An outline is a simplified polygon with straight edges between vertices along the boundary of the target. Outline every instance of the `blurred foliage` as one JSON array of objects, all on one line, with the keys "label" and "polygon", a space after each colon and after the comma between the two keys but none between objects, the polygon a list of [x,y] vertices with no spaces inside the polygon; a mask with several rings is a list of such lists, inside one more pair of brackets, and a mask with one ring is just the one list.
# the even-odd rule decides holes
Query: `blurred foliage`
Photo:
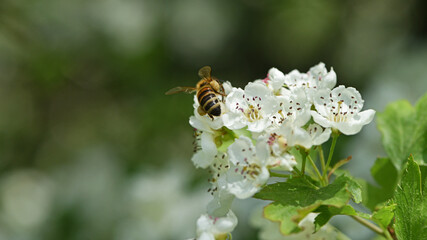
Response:
[{"label": "blurred foliage", "polygon": [[[164,92],[175,86],[193,86],[198,79],[196,70],[205,65],[212,65],[214,75],[237,86],[242,86],[248,81],[265,77],[267,70],[274,66],[287,73],[295,68],[304,71],[321,60],[336,70],[340,83],[358,88],[362,94],[377,80],[381,87],[388,86],[387,73],[409,65],[400,57],[408,53],[415,54],[426,48],[427,26],[426,3],[420,0],[400,1],[353,1],[323,0],[255,1],[251,0],[229,1],[209,1],[99,0],[89,1],[41,0],[37,1],[3,0],[0,6],[0,177],[4,186],[19,180],[23,170],[31,179],[36,175],[41,187],[39,201],[49,197],[50,206],[40,217],[43,224],[30,223],[31,228],[11,222],[2,217],[0,221],[0,239],[144,239],[144,236],[120,235],[122,220],[134,219],[135,229],[148,220],[136,217],[128,218],[121,204],[127,205],[122,196],[134,177],[170,167],[172,161],[186,169],[193,169],[190,159],[192,152],[192,129],[187,123],[192,111],[192,96],[180,95],[164,96]],[[183,182],[195,189],[202,184],[193,184],[205,179],[202,171],[185,175]],[[399,80],[407,85],[416,84],[427,89],[424,75],[419,74],[414,77]],[[423,73],[427,55],[420,55],[410,66],[419,66],[418,71]],[[2,190],[2,213],[9,211],[6,199],[12,193]],[[160,237],[159,239],[175,239],[188,237],[189,228],[181,236],[176,229],[173,235]],[[17,200],[32,193],[23,187],[24,194],[15,195]],[[21,218],[32,212],[30,204],[29,210],[20,214]],[[186,223],[194,227],[194,219],[189,217]],[[151,188],[164,187],[169,183],[163,182]],[[139,191],[151,191],[149,186]]]}]

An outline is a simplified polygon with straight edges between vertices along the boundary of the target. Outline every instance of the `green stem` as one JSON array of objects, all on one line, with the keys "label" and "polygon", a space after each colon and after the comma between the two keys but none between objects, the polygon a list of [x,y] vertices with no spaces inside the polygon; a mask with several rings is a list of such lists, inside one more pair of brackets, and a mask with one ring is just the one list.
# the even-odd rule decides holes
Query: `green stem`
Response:
[{"label": "green stem", "polygon": [[303,176],[301,172],[302,171],[299,171],[296,167],[292,169],[294,170],[292,171],[294,171],[299,175],[302,177]]},{"label": "green stem", "polygon": [[319,152],[319,156],[321,164],[321,169],[323,174],[325,171],[325,161],[324,156],[323,149],[321,145],[318,146]]},{"label": "green stem", "polygon": [[324,155],[323,148],[320,144],[318,147],[319,151],[319,156],[321,164],[322,176],[322,185],[325,186],[327,185],[327,183],[324,177],[323,177],[326,171],[325,160]]},{"label": "green stem", "polygon": [[301,157],[303,157],[302,162],[302,167],[301,171],[302,175],[305,175],[305,171],[306,159],[307,159],[305,154]]},{"label": "green stem", "polygon": [[326,183],[327,185],[328,183],[328,179],[326,177],[327,173],[330,163],[331,162],[335,147],[339,134],[337,133],[338,134],[333,133],[333,138],[331,147],[329,153],[328,159],[325,167],[325,171],[323,173],[323,177]]},{"label": "green stem", "polygon": [[387,236],[382,229],[370,222],[358,216],[350,216],[358,222],[367,227],[376,233],[385,237],[388,239]]},{"label": "green stem", "polygon": [[323,178],[313,160],[310,155],[307,155],[307,157],[312,165],[320,181],[323,183]]}]

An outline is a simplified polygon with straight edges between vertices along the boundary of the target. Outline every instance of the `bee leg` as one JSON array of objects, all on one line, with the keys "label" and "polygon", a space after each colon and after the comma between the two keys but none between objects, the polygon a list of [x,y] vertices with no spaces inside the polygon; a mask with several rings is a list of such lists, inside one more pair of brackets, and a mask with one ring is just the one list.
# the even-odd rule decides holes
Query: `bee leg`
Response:
[{"label": "bee leg", "polygon": [[207,115],[211,118],[212,121],[214,121],[214,117],[210,114]]},{"label": "bee leg", "polygon": [[203,116],[207,113],[201,108],[201,107],[200,105],[197,110],[200,115]]}]

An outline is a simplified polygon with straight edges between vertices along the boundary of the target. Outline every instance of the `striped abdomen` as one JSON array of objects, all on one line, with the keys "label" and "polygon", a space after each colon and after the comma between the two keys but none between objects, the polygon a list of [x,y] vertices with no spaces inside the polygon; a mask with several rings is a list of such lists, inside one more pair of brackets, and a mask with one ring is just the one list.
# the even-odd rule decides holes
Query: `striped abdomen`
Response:
[{"label": "striped abdomen", "polygon": [[197,93],[197,98],[202,109],[209,115],[216,116],[220,116],[221,112],[220,102],[219,101],[214,90],[209,86],[203,86]]}]

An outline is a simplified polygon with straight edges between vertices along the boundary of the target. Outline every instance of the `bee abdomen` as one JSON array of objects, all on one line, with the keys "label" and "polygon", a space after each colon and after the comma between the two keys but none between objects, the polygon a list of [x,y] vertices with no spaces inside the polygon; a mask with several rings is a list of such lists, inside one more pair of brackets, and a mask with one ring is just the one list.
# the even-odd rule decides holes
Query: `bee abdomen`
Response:
[{"label": "bee abdomen", "polygon": [[209,109],[208,113],[214,116],[220,116],[221,114],[221,108],[219,103],[216,104]]},{"label": "bee abdomen", "polygon": [[215,116],[220,116],[221,112],[220,104],[218,99],[214,91],[208,88],[203,88],[205,89],[200,90],[198,94],[198,99],[201,106],[204,111],[209,114]]}]

